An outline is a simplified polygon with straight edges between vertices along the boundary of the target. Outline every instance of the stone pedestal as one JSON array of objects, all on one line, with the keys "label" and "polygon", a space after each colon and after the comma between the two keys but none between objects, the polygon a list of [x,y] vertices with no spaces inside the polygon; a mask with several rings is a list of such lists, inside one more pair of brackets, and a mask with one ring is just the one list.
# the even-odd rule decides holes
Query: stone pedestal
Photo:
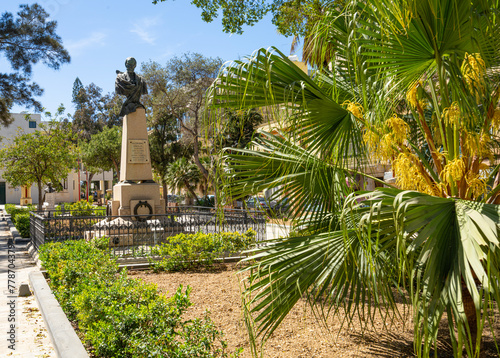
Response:
[{"label": "stone pedestal", "polygon": [[140,215],[157,214],[165,214],[165,204],[164,199],[160,199],[159,185],[156,183],[118,183],[113,188],[112,215],[115,216]]},{"label": "stone pedestal", "polygon": [[160,198],[160,186],[156,183],[153,180],[145,112],[144,108],[139,108],[134,112],[123,117],[122,144],[121,153],[120,176],[120,182],[113,187],[113,199],[111,205],[112,216],[143,215],[165,214],[164,204],[164,200]]},{"label": "stone pedestal", "polygon": [[46,193],[45,196],[45,201],[48,205],[46,207],[47,210],[51,210],[55,209],[56,199],[56,193]]},{"label": "stone pedestal", "polygon": [[147,131],[145,111],[143,108],[139,108],[134,112],[123,117],[122,144],[121,156],[120,181],[144,181],[153,180]]}]

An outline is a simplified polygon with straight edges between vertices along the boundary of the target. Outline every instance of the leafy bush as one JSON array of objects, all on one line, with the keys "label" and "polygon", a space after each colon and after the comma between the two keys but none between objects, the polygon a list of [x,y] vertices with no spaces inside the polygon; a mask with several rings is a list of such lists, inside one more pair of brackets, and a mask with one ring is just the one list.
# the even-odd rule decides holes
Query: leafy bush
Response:
[{"label": "leafy bush", "polygon": [[250,229],[243,234],[236,232],[232,233],[228,232],[222,233],[206,234],[199,232],[195,234],[179,234],[169,239],[169,241],[153,247],[151,252],[153,256],[160,256],[164,259],[157,261],[150,258],[150,263],[155,271],[176,271],[190,269],[198,267],[210,267],[216,258],[224,254],[240,252],[255,243],[256,234],[254,230]]},{"label": "leafy bush", "polygon": [[17,216],[21,214],[29,214],[30,209],[28,208],[22,208],[16,207],[14,206],[13,208],[9,208],[10,213],[12,222],[16,225]]},{"label": "leafy bush", "polygon": [[56,207],[56,211],[55,216],[59,216],[66,212],[74,216],[101,216],[105,215],[105,208],[98,209],[92,205],[92,202],[89,196],[89,201],[81,200],[75,203],[69,203],[61,204]]},{"label": "leafy bush", "polygon": [[118,265],[113,257],[107,252],[99,249],[81,240],[45,244],[40,248],[39,257],[50,276],[50,282],[56,297],[68,316],[72,319],[76,319],[76,312],[73,306],[73,301],[86,287],[99,284],[104,284],[114,280],[118,270]]},{"label": "leafy bush", "polygon": [[19,213],[16,215],[16,219],[15,226],[19,233],[22,238],[29,238],[30,236],[30,216],[29,212],[25,212],[27,213]]},{"label": "leafy bush", "polygon": [[5,204],[5,207],[4,208],[7,213],[7,214],[11,215],[12,209],[15,209],[16,206],[13,204]]},{"label": "leafy bush", "polygon": [[[217,331],[211,320],[206,316],[202,319],[183,321],[181,316],[190,305],[189,296],[190,288],[183,292],[181,285],[173,297],[169,298],[159,294],[155,286],[128,278],[126,271],[118,272],[118,266],[115,259],[106,252],[85,241],[68,241],[63,243],[51,243],[43,245],[40,251],[40,258],[50,277],[50,283],[59,302],[66,312],[70,312],[70,318],[76,319],[85,339],[93,347],[94,355],[101,357],[131,358],[129,357],[174,357],[178,358],[199,357],[207,358],[216,357],[230,357],[225,351],[227,344],[221,340],[222,333]],[[239,356],[239,351],[230,356]]]},{"label": "leafy bush", "polygon": [[27,239],[30,235],[30,227],[29,212],[34,208],[31,206],[21,208],[17,207],[13,204],[6,204],[5,209],[7,213],[11,215],[11,220],[14,225],[19,232],[20,236]]}]

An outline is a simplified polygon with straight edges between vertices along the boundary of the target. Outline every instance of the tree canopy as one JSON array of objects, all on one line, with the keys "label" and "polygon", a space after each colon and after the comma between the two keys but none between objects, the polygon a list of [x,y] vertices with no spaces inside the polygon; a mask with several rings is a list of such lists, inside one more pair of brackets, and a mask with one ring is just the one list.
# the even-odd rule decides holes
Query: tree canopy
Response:
[{"label": "tree canopy", "polygon": [[[12,143],[4,143],[5,147],[0,150],[0,166],[4,171],[2,175],[11,185],[15,187],[25,185],[37,184],[38,188],[38,194],[39,210],[43,202],[43,185],[50,182],[57,186],[57,184],[67,177],[71,169],[75,167],[76,161],[76,152],[73,142],[73,137],[71,129],[67,122],[52,119],[47,123],[41,124],[40,129],[31,133],[21,133],[12,139]],[[50,114],[46,112],[45,116],[50,118]],[[58,115],[62,114],[60,108]]]},{"label": "tree canopy", "polygon": [[41,62],[49,67],[57,70],[61,65],[70,61],[69,53],[64,48],[60,38],[56,33],[56,21],[48,21],[49,15],[39,4],[21,5],[16,18],[12,13],[4,12],[0,18],[0,51],[10,63],[14,73],[6,73],[0,72],[0,124],[7,125],[12,121],[9,112],[14,104],[31,107],[38,111],[42,111],[42,105],[33,97],[42,95],[43,89],[38,85],[30,81],[33,65]]},{"label": "tree canopy", "polygon": [[[332,3],[331,1],[319,0],[290,0],[292,1],[278,0],[240,1],[202,0],[193,0],[191,3],[202,10],[201,16],[204,22],[212,22],[222,13],[222,24],[224,32],[242,34],[244,26],[252,26],[261,20],[268,14],[272,14],[272,21],[280,33],[286,36],[304,36],[308,29],[308,23],[319,15],[327,5]],[[166,1],[167,0],[154,0],[153,4]]]},{"label": "tree canopy", "polygon": [[141,72],[150,86],[150,102],[154,103],[153,111],[160,110],[174,119],[180,128],[180,140],[193,146],[193,159],[204,177],[208,178],[210,174],[201,161],[201,145],[200,140],[204,137],[209,127],[205,118],[207,114],[206,110],[205,96],[206,90],[210,87],[217,75],[223,63],[221,58],[209,58],[197,53],[186,53],[179,57],[174,57],[164,66],[152,61],[142,64]]},{"label": "tree canopy", "polygon": [[111,127],[113,128],[106,127],[100,132],[93,134],[89,142],[84,141],[80,141],[79,148],[82,161],[88,171],[94,174],[102,171],[113,170],[117,176],[119,175],[121,156],[121,127],[117,126]]},{"label": "tree canopy", "polygon": [[196,165],[189,161],[184,157],[178,159],[168,167],[167,176],[167,180],[172,187],[180,191],[182,188],[186,189],[189,193],[196,201],[198,204],[198,197],[194,190],[199,183],[202,177],[199,169]]},{"label": "tree canopy", "polygon": [[185,157],[191,157],[192,153],[192,145],[180,140],[180,129],[176,117],[163,110],[155,106],[153,110],[154,113],[148,121],[149,135],[148,134],[150,148],[151,164],[155,178],[159,181],[163,188],[163,196],[167,204],[168,183],[167,174],[171,165],[178,159]]},{"label": "tree canopy", "polygon": [[121,123],[120,121],[119,114],[123,100],[120,96],[110,93],[103,95],[102,89],[93,83],[86,86],[82,84],[78,77],[74,80],[73,91],[73,96],[72,101],[75,106],[75,111],[73,115],[72,125],[75,132],[80,140],[90,141],[92,136],[100,132],[106,127],[110,128]]}]

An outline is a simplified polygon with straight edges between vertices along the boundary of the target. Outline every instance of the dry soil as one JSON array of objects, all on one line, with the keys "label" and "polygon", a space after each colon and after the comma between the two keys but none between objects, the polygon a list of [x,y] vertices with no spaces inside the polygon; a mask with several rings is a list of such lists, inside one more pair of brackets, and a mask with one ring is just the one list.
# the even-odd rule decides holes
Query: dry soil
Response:
[{"label": "dry soil", "polygon": [[[410,316],[394,321],[392,325],[384,330],[381,316],[377,313],[373,318],[373,324],[368,324],[371,328],[362,332],[361,325],[362,321],[356,321],[351,329],[341,329],[342,315],[327,319],[329,332],[316,320],[308,304],[303,300],[294,308],[267,342],[263,349],[264,357],[268,358],[357,357],[413,357],[413,328]],[[236,274],[237,270],[234,264],[225,264],[210,272],[182,272],[174,273],[130,272],[133,277],[142,279],[147,282],[157,284],[159,290],[168,295],[173,294],[179,285],[192,287],[190,298],[193,304],[186,314],[186,318],[201,317],[206,310],[210,311],[210,316],[220,330],[224,331],[224,338],[228,343],[230,351],[241,347],[245,349],[240,357],[251,358],[248,336],[242,315],[239,279]],[[490,333],[486,333],[484,338],[486,351],[483,357],[498,357]],[[446,323],[442,322],[443,337],[441,347],[444,351],[438,357],[452,357],[451,353],[446,353],[447,331]],[[400,311],[409,310],[409,306],[399,302]],[[499,336],[500,331],[498,323],[495,335]]]}]

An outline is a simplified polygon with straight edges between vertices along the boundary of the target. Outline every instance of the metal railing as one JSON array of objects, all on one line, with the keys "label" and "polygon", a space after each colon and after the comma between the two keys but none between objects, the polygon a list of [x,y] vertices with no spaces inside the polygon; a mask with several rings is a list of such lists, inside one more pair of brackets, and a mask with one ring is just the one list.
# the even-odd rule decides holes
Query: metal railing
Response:
[{"label": "metal railing", "polygon": [[56,242],[68,240],[99,240],[100,244],[108,245],[116,256],[142,256],[150,252],[152,246],[168,241],[169,237],[182,233],[195,233],[244,232],[251,228],[257,233],[256,238],[257,242],[266,240],[266,226],[265,217],[262,212],[233,209],[226,209],[219,211],[204,207],[169,207],[166,214],[151,216],[147,215],[127,216],[107,216],[101,208],[81,212],[75,211],[58,211],[30,212],[30,234],[33,245],[37,251],[45,242]]}]

